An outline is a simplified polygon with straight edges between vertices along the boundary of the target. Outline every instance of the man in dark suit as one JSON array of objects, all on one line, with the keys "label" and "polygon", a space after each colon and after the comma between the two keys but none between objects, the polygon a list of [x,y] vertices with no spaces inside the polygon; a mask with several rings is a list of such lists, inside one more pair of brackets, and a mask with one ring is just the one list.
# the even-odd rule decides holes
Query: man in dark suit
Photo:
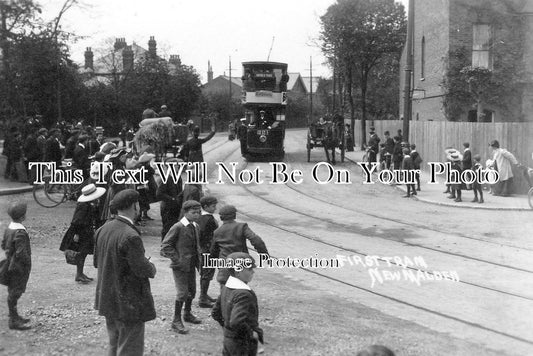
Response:
[{"label": "man in dark suit", "polygon": [[202,322],[191,313],[192,302],[196,293],[196,276],[195,269],[199,266],[198,251],[199,227],[196,222],[199,220],[201,212],[201,204],[195,200],[184,201],[183,208],[184,216],[179,222],[172,226],[162,242],[161,255],[171,259],[171,266],[177,292],[175,304],[174,318],[172,324],[172,328],[181,334],[187,334],[188,330],[184,327],[181,316],[181,311],[184,305],[183,321],[189,322],[195,324]]},{"label": "man in dark suit", "polygon": [[99,315],[105,316],[110,343],[109,355],[143,355],[145,322],[156,318],[153,298],[151,293],[149,278],[154,278],[156,271],[155,266],[145,256],[145,251],[139,231],[135,227],[133,222],[138,214],[138,193],[132,189],[125,189],[114,196],[112,204],[117,211],[117,217],[105,223],[95,234],[95,243],[94,264],[98,269],[98,273],[95,303],[95,309],[99,311]]},{"label": "man in dark suit", "polygon": [[56,162],[56,167],[60,167],[62,158],[61,148],[59,139],[61,136],[61,131],[58,129],[52,129],[50,132],[50,136],[46,142],[45,158],[45,162]]},{"label": "man in dark suit", "polygon": [[76,168],[83,170],[83,176],[85,180],[89,177],[90,169],[90,165],[89,154],[88,150],[86,146],[88,140],[88,136],[85,134],[81,134],[78,138],[78,143],[75,148],[73,154],[73,161]]},{"label": "man in dark suit", "polygon": [[400,137],[395,135],[394,140],[394,146],[392,155],[393,169],[396,170],[400,169],[403,158],[403,152],[401,144]]}]

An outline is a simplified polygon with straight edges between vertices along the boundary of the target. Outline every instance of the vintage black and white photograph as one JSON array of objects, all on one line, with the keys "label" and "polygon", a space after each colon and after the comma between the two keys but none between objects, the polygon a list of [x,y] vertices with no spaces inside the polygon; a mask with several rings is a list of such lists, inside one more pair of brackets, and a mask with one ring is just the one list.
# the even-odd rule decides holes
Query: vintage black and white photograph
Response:
[{"label": "vintage black and white photograph", "polygon": [[533,0],[197,0],[0,0],[0,355],[110,355],[201,355],[514,356],[533,356]]}]

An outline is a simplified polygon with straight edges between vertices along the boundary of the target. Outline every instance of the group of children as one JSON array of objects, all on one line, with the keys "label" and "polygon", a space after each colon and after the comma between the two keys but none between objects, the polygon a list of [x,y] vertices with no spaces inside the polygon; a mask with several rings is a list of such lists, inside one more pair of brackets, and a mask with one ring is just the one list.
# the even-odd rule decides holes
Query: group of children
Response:
[{"label": "group of children", "polygon": [[[457,150],[451,147],[445,148],[446,160],[451,163],[451,170],[457,172],[459,176],[464,170],[472,170],[474,173],[483,168],[481,162],[481,157],[478,153],[472,156],[470,149],[470,143],[467,142],[463,143],[464,150],[462,154]],[[449,194],[446,198],[452,199],[456,202],[462,202],[462,190],[473,190],[474,194],[474,198],[471,202],[484,203],[484,201],[482,185],[476,180],[473,184],[458,183],[454,184],[446,184],[446,190],[442,193]]]},{"label": "group of children", "polygon": [[[235,252],[227,255],[227,266],[241,266],[242,268],[228,268],[229,277],[227,282],[221,286],[221,292],[212,311],[212,316],[224,329],[224,336],[223,355],[253,355],[257,353],[258,342],[263,343],[263,330],[259,327],[258,316],[259,312],[256,294],[248,285],[254,276],[255,260],[247,252]],[[26,217],[27,205],[22,201],[16,201],[9,205],[7,212],[12,221],[5,231],[1,246],[6,254],[6,258],[0,262],[0,282],[8,287],[9,328],[17,330],[26,330],[30,328],[29,320],[19,315],[17,309],[17,301],[25,291],[31,269],[31,252],[30,239],[26,229],[22,224]],[[216,200],[210,199],[203,199],[204,207],[214,212],[212,208],[216,205]],[[88,192],[82,196],[87,197],[81,203],[92,201],[101,193]],[[235,261],[250,261],[243,265]],[[199,209],[199,203],[192,208]]]}]

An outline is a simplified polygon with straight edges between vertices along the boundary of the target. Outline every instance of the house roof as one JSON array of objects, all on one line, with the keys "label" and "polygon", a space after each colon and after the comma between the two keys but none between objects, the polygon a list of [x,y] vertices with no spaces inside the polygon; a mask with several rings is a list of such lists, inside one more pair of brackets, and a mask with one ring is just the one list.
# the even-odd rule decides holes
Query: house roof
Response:
[{"label": "house roof", "polygon": [[290,72],[288,73],[289,77],[289,80],[287,84],[287,88],[290,90],[292,90],[301,76],[300,73],[296,72]]},{"label": "house roof", "polygon": [[[319,81],[320,77],[312,77],[312,93],[316,93],[317,91]],[[302,77],[302,80],[305,86],[308,93],[310,92],[311,77]]]}]

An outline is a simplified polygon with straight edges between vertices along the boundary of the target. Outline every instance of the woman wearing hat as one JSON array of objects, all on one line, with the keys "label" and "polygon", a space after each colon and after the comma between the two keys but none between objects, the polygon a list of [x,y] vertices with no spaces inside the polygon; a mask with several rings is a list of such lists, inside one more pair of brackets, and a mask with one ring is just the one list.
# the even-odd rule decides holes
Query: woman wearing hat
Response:
[{"label": "woman wearing hat", "polygon": [[94,247],[94,232],[100,225],[99,213],[98,206],[99,198],[106,192],[106,188],[97,187],[93,184],[89,184],[82,189],[82,195],[78,198],[78,202],[69,228],[64,236],[59,249],[62,251],[71,250],[77,252],[76,264],[77,268],[75,279],[76,282],[86,284],[93,280],[83,273],[86,256],[93,253]]}]

